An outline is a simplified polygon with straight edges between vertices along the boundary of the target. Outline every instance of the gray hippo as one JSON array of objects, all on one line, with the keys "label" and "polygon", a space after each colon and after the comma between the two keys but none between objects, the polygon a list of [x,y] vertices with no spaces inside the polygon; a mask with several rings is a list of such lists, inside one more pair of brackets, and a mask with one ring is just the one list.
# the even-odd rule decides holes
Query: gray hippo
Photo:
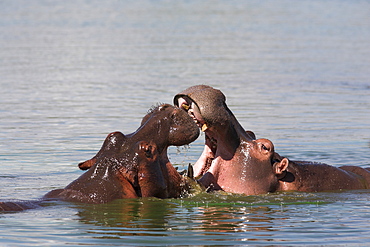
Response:
[{"label": "gray hippo", "polygon": [[[181,196],[186,188],[186,181],[171,164],[167,155],[168,146],[179,146],[191,143],[199,136],[199,129],[186,112],[177,107],[166,104],[162,104],[151,110],[143,119],[141,126],[133,133],[125,135],[120,132],[114,132],[108,135],[98,153],[91,159],[79,164],[80,169],[90,169],[63,189],[52,190],[43,197],[41,201],[46,200],[58,200],[88,203],[106,203],[116,199],[145,197],[172,198]],[[38,202],[0,202],[0,211],[18,211],[36,206]]]},{"label": "gray hippo", "polygon": [[338,168],[324,164],[301,161],[291,161],[275,152],[273,143],[267,139],[257,139],[252,131],[245,131],[226,104],[226,97],[221,91],[206,85],[196,85],[183,91],[174,97],[174,104],[185,110],[190,115],[205,134],[205,146],[203,152],[198,160],[194,165],[194,174],[200,183],[209,189],[220,190],[248,195],[253,195],[279,191],[317,191],[346,189],[368,189],[370,184],[370,172],[366,169],[354,166],[347,166]]}]

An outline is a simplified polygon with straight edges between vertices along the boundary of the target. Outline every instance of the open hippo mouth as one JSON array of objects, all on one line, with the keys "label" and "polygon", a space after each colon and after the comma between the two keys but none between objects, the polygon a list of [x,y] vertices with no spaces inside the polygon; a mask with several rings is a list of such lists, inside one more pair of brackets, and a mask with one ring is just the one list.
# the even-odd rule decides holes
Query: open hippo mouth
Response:
[{"label": "open hippo mouth", "polygon": [[200,111],[198,107],[195,102],[191,101],[190,103],[188,100],[181,98],[179,100],[178,107],[186,111],[189,115],[203,132],[205,132],[208,128],[207,124],[201,115]]},{"label": "open hippo mouth", "polygon": [[246,136],[247,135],[245,131],[237,121],[235,117],[226,105],[226,98],[221,91],[205,85],[197,85],[189,88],[174,96],[174,104],[187,112],[197,125],[205,134],[205,146],[202,155],[194,165],[194,175],[202,175],[203,172],[208,170],[211,164],[214,165],[216,160],[220,161],[223,160],[227,162],[233,158],[237,149],[240,144],[240,136],[246,137],[246,139],[252,139]]},{"label": "open hippo mouth", "polygon": [[200,110],[198,106],[195,102],[190,99],[186,98],[179,98],[177,103],[179,108],[185,110],[194,121],[201,130],[201,131],[205,133],[206,137],[206,145],[215,153],[217,149],[217,141],[215,137],[210,133],[210,129],[208,125],[201,115]]},{"label": "open hippo mouth", "polygon": [[205,146],[203,154],[205,161],[204,159],[204,164],[200,171],[200,175],[202,175],[206,173],[211,167],[212,163],[216,156],[217,150],[217,139],[208,136],[206,132],[205,135]]},{"label": "open hippo mouth", "polygon": [[205,145],[209,147],[213,154],[214,155],[216,154],[217,150],[217,139],[213,138],[215,137],[209,137],[206,132],[205,134],[205,138],[206,142]]},{"label": "open hippo mouth", "polygon": [[180,97],[176,103],[178,106],[180,108],[187,112],[192,119],[205,135],[205,147],[200,159],[198,160],[202,160],[201,171],[195,172],[195,176],[199,176],[204,174],[210,169],[212,162],[217,156],[218,144],[218,140],[215,134],[203,118],[197,105],[194,101],[185,97]]}]

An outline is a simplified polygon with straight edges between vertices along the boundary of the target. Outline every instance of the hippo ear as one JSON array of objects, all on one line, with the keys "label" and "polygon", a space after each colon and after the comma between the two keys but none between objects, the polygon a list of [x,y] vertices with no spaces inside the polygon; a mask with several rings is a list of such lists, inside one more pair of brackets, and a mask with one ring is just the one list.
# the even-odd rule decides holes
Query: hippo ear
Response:
[{"label": "hippo ear", "polygon": [[149,159],[154,159],[156,155],[157,147],[154,143],[149,143],[144,141],[140,141],[138,147],[140,152],[144,153],[145,157]]},{"label": "hippo ear", "polygon": [[78,165],[81,170],[87,170],[93,166],[96,162],[97,158],[96,160],[96,157],[93,157],[92,159],[79,163]]},{"label": "hippo ear", "polygon": [[280,178],[284,177],[285,173],[285,172],[287,169],[289,164],[289,160],[286,158],[281,159],[283,160],[274,163],[273,166],[273,171],[276,176],[280,179]]},{"label": "hippo ear", "polygon": [[256,140],[256,136],[254,132],[248,130],[247,132],[246,130],[246,134],[253,140]]}]

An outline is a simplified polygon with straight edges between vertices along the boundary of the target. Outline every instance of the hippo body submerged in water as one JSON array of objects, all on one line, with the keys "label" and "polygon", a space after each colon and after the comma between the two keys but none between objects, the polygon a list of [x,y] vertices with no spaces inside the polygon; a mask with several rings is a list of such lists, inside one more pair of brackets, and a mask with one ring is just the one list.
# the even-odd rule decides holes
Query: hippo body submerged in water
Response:
[{"label": "hippo body submerged in water", "polygon": [[370,172],[368,168],[364,168],[357,166],[346,166],[336,167],[323,163],[303,161],[291,161],[284,157],[286,164],[287,162],[286,169],[282,171],[282,174],[276,191],[297,191],[312,192],[327,191],[350,190],[370,189]]},{"label": "hippo body submerged in water", "polygon": [[[87,171],[63,189],[57,189],[49,192],[41,199],[46,200],[58,200],[88,203],[105,203],[116,199],[144,197],[173,198],[181,196],[186,186],[183,178],[171,164],[167,155],[167,148],[172,145],[181,146],[193,142],[199,135],[199,129],[187,113],[176,107],[167,104],[163,104],[151,110],[143,119],[141,126],[133,133],[125,135],[120,132],[114,132],[108,135],[98,153],[90,160],[80,163],[78,167]],[[18,211],[32,207],[36,203],[26,202],[20,203],[8,202],[1,202],[0,211]]]},{"label": "hippo body submerged in water", "polygon": [[267,139],[257,139],[252,131],[245,131],[226,104],[226,98],[222,92],[209,86],[203,85],[199,85],[188,88],[174,97],[174,104],[185,110],[205,133],[205,147],[203,153],[194,165],[194,175],[199,178],[199,182],[210,189],[221,190],[228,192],[252,195],[278,191],[319,191],[347,189],[365,189],[370,188],[370,172],[366,169],[354,166],[347,166],[339,168],[320,163],[316,163],[300,161],[291,161],[275,152],[273,143]]}]

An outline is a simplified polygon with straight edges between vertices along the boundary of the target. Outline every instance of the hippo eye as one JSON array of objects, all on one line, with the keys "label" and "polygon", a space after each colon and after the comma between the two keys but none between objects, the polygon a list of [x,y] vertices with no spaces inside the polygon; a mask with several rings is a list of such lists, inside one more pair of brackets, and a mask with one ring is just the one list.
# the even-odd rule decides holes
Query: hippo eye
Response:
[{"label": "hippo eye", "polygon": [[267,150],[265,151],[270,151],[270,149],[263,144],[262,145],[262,149]]}]

